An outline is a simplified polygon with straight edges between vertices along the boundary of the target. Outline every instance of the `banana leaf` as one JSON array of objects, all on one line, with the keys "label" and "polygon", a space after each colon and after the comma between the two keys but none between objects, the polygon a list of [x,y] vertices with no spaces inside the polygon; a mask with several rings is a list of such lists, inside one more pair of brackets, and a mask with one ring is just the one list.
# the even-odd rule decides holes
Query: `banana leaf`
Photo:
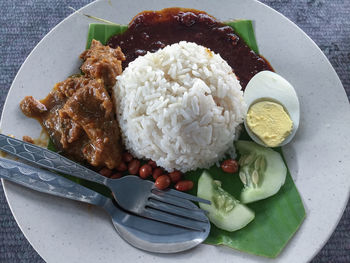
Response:
[{"label": "banana leaf", "polygon": [[237,35],[239,35],[252,50],[257,54],[259,54],[259,51],[255,36],[255,34],[253,28],[253,22],[250,20],[236,20],[232,21],[228,21],[224,23],[233,28]]},{"label": "banana leaf", "polygon": [[89,49],[90,47],[91,42],[93,39],[98,40],[103,44],[105,45],[108,40],[111,36],[123,33],[123,32],[129,27],[125,25],[121,25],[101,24],[90,24],[89,27],[86,49]]},{"label": "banana leaf", "polygon": [[[261,256],[272,258],[276,258],[297,230],[305,217],[305,210],[302,201],[288,169],[287,179],[285,183],[277,194],[269,198],[248,205],[255,213],[255,218],[252,222],[242,229],[234,232],[229,232],[219,229],[213,225],[210,234],[205,243],[215,245],[224,245],[237,250]],[[98,40],[104,45],[112,35],[123,33],[128,27],[124,25],[90,24],[88,36],[87,47],[89,47],[92,39]],[[243,186],[239,179],[238,174],[227,174],[215,165],[209,169],[210,174],[216,179],[222,181],[222,187],[234,196],[239,197]],[[254,52],[258,54],[258,49],[253,28],[252,21],[248,20],[227,21],[226,24],[232,27],[236,32]],[[203,170],[199,169],[188,173],[184,177],[194,181],[195,186],[190,193],[196,194],[198,179]],[[101,189],[101,186],[79,179],[79,183],[98,191],[108,196],[111,194],[107,189]],[[244,133],[240,139],[250,140],[250,138]],[[276,148],[277,151],[283,156],[281,148]]]},{"label": "banana leaf", "polygon": [[[266,199],[249,204],[248,207],[255,212],[255,219],[245,227],[235,232],[228,232],[220,229],[212,224],[210,234],[205,243],[215,245],[223,245],[245,252],[256,255],[272,258],[276,258],[295,233],[305,218],[305,210],[300,196],[291,176],[289,169],[288,169],[285,183],[281,188],[277,194]],[[208,170],[213,178],[222,182],[222,188],[234,196],[239,198],[243,186],[239,178],[238,173],[230,174],[223,172],[221,168],[214,165]],[[195,171],[186,173],[186,177],[195,182],[195,186],[190,193],[195,194],[197,190],[197,182],[203,170],[200,169]],[[241,140],[251,140],[247,134],[243,133],[240,137]],[[281,148],[275,148],[279,153],[283,156]]]}]

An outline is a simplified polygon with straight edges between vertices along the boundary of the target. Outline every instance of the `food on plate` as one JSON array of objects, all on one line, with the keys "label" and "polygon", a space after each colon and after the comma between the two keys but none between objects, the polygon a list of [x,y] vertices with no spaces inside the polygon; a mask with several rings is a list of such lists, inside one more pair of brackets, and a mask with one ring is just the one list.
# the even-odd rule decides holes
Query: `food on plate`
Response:
[{"label": "food on plate", "polygon": [[228,160],[224,160],[221,164],[221,167],[224,172],[229,173],[236,173],[238,171],[239,165],[238,167],[238,162],[236,160],[230,159],[226,159]]},{"label": "food on plate", "polygon": [[244,93],[244,99],[248,106],[248,113],[245,120],[245,124],[247,131],[254,141],[264,146],[273,147],[284,145],[289,142],[294,136],[299,125],[299,114],[300,116],[299,101],[297,95],[292,85],[282,77],[275,73],[270,71],[262,71],[255,75],[249,82]]},{"label": "food on plate", "polygon": [[149,52],[155,52],[164,47],[182,41],[193,42],[199,45],[206,47],[223,58],[234,71],[244,89],[249,80],[257,73],[264,70],[273,70],[269,63],[263,58],[249,48],[242,38],[237,35],[231,26],[222,22],[202,11],[193,9],[177,8],[169,8],[158,11],[145,11],[135,16],[129,24],[128,29],[124,32],[111,37],[106,44],[115,48],[119,46],[125,55],[126,59],[123,63],[123,69],[132,61],[134,61],[138,56],[142,56]]},{"label": "food on plate", "polygon": [[165,174],[161,174],[163,175],[158,176],[156,180],[155,181],[155,185],[158,189],[162,190],[168,188],[170,186],[171,182],[171,180],[169,176]]},{"label": "food on plate", "polygon": [[194,185],[193,181],[189,180],[180,180],[182,181],[178,181],[175,185],[175,189],[179,191],[188,191],[192,189]]},{"label": "food on plate", "polygon": [[147,179],[152,173],[152,168],[149,164],[145,164],[141,166],[139,170],[139,176],[144,179]]},{"label": "food on plate", "polygon": [[90,78],[97,79],[102,79],[104,84],[107,89],[115,85],[116,81],[116,77],[121,74],[122,70],[122,63],[125,59],[125,57],[120,48],[120,47],[115,48],[111,48],[107,46],[102,45],[99,41],[92,40],[90,48],[82,53],[79,57],[84,60],[84,62],[81,67],[82,72],[85,73],[85,76]]},{"label": "food on plate", "polygon": [[[111,98],[106,89],[105,82],[109,84],[115,83],[114,74],[121,74],[121,60],[125,59],[119,49],[113,50],[109,47],[102,46],[99,42],[95,41],[92,45],[90,50],[83,53],[82,57],[86,59],[82,69],[85,70],[85,75],[77,77],[70,77],[63,81],[56,84],[54,88],[45,99],[39,101],[28,95],[20,104],[22,112],[29,117],[37,118],[50,136],[57,149],[68,157],[80,162],[86,162],[93,166],[100,167],[107,167],[110,169],[117,167],[121,160],[122,149],[121,146],[119,129],[115,116],[115,109]],[[112,59],[106,59],[106,56],[112,56]]]},{"label": "food on plate", "polygon": [[176,183],[180,181],[182,177],[182,173],[179,171],[174,171],[170,173],[169,172],[169,176],[170,178],[172,183]]},{"label": "food on plate", "polygon": [[136,175],[139,171],[140,166],[141,164],[139,160],[135,159],[133,159],[128,165],[128,173],[134,175]]},{"label": "food on plate", "polygon": [[241,156],[239,160],[240,167],[239,176],[244,186],[240,198],[243,204],[249,203],[269,197],[277,193],[285,182],[287,173],[287,169],[281,156],[279,153],[269,148],[264,147],[250,141],[244,141],[240,140],[235,143],[238,151]]},{"label": "food on plate", "polygon": [[271,147],[275,147],[281,144],[290,134],[293,128],[293,123],[288,114],[280,104],[278,103],[266,100],[262,100],[251,105],[247,114],[247,124],[250,130],[262,140],[267,146]]},{"label": "food on plate", "polygon": [[229,193],[222,189],[221,182],[217,180],[213,180],[207,171],[204,171],[200,177],[198,181],[198,185],[197,196],[211,201],[210,205],[202,203],[199,204],[200,207],[208,212],[208,217],[212,223],[221,229],[228,231],[235,231],[240,229],[244,227],[248,224],[254,219],[255,215],[253,211],[243,204],[242,204],[235,198]]},{"label": "food on plate", "polygon": [[[88,43],[89,49],[81,54],[83,75],[75,76],[57,84],[46,99],[39,101],[27,96],[21,104],[22,111],[29,116],[39,119],[48,132],[56,147],[48,145],[75,160],[91,166],[103,176],[113,179],[132,174],[146,180],[153,180],[159,189],[171,187],[212,201],[211,205],[200,204],[201,208],[207,210],[212,229],[206,244],[223,245],[257,255],[276,257],[299,227],[305,216],[305,212],[301,199],[285,164],[279,147],[273,150],[266,147],[278,146],[289,142],[299,124],[299,103],[293,88],[286,80],[274,73],[269,63],[259,54],[251,21],[245,20],[223,23],[204,12],[192,9],[170,8],[159,11],[146,11],[136,15],[129,25],[95,24],[90,25]],[[110,192],[81,181],[85,185],[110,197]],[[275,123],[267,121],[270,117],[275,118]],[[264,146],[245,140],[254,140]]]},{"label": "food on plate", "polygon": [[192,43],[182,41],[182,42],[168,46],[154,53],[149,53],[134,60],[117,79],[115,89],[118,118],[125,146],[130,153],[138,158],[154,160],[160,166],[171,172],[175,169],[184,172],[201,168],[208,168],[214,163],[222,159],[226,153],[234,151],[233,142],[237,126],[243,122],[246,110],[240,85],[230,66],[217,54],[202,46]]},{"label": "food on plate", "polygon": [[163,168],[159,167],[157,167],[153,170],[152,175],[153,179],[155,180],[161,175],[165,173]]}]

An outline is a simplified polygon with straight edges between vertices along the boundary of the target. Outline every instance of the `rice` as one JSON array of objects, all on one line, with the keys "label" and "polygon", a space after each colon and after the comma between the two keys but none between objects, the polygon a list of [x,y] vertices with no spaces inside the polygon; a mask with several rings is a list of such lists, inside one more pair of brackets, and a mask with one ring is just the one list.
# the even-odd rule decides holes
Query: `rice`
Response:
[{"label": "rice", "polygon": [[230,66],[217,54],[202,46],[183,41],[182,42],[168,46],[154,53],[149,53],[134,60],[117,79],[117,83],[114,88],[115,100],[119,123],[126,148],[137,158],[151,159],[168,171],[179,170],[183,172],[200,168],[207,168],[222,159],[226,153],[234,154],[234,141],[236,129],[243,120],[246,110],[240,85]]}]

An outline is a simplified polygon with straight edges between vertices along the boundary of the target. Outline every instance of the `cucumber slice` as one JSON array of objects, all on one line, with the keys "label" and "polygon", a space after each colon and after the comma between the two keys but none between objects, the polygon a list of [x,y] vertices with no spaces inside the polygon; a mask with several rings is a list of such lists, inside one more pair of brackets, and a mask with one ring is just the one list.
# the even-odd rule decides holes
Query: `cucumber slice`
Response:
[{"label": "cucumber slice", "polygon": [[200,208],[209,212],[208,217],[213,224],[219,228],[231,232],[240,229],[244,227],[253,220],[255,216],[254,212],[247,207],[241,203],[231,195],[221,188],[221,182],[212,179],[208,172],[204,171],[200,177],[198,183],[198,187],[197,196],[211,201],[211,205],[200,203],[199,202]]},{"label": "cucumber slice", "polygon": [[287,173],[287,168],[280,154],[272,149],[264,147],[250,141],[237,141],[236,144],[237,149],[241,156],[239,160],[240,168],[239,176],[244,185],[241,195],[241,199],[242,203],[249,203],[269,197],[277,193],[285,181]]}]

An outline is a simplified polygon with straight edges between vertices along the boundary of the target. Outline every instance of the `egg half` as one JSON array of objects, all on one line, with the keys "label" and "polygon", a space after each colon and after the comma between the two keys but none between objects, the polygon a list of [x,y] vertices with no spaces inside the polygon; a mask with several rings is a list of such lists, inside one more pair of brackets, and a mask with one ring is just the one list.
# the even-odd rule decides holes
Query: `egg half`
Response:
[{"label": "egg half", "polygon": [[[300,107],[297,95],[293,87],[289,82],[279,75],[270,71],[262,71],[255,75],[248,84],[244,92],[244,99],[247,105],[248,113],[244,123],[248,134],[258,144],[268,147],[273,147],[282,146],[290,142],[294,136],[299,126],[300,112]],[[280,141],[272,145],[267,143],[262,134],[263,133],[266,138],[275,136],[277,134],[268,134],[271,132],[277,132],[280,128],[285,133]],[[275,106],[276,111],[272,114],[264,112],[259,114],[257,111],[261,110],[263,107],[259,107],[258,102],[261,106],[262,102]],[[252,125],[251,118],[253,113],[258,116],[254,116],[256,126],[260,125],[260,134]],[[279,127],[279,125],[285,125],[284,129]],[[269,127],[263,127],[263,125],[269,125]],[[285,122],[287,118],[289,123]]]}]

